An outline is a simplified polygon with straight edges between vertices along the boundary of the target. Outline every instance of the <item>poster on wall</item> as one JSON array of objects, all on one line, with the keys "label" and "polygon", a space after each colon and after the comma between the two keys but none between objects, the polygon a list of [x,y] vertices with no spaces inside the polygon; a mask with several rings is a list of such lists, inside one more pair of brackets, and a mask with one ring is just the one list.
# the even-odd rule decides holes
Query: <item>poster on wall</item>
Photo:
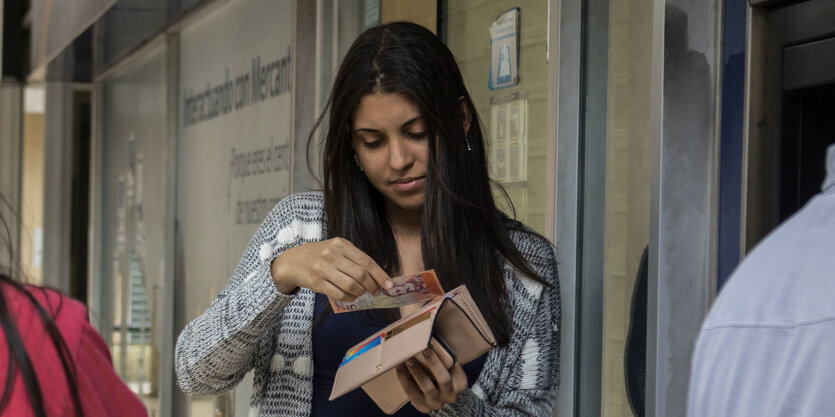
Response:
[{"label": "poster on wall", "polygon": [[527,94],[514,93],[509,95],[491,98],[490,114],[491,128],[490,165],[493,179],[501,183],[518,183],[527,181]]},{"label": "poster on wall", "polygon": [[182,232],[186,285],[201,293],[186,295],[191,300],[189,311],[202,311],[216,292],[224,287],[258,226],[276,204],[290,192],[292,164],[292,100],[294,64],[293,43],[295,2],[290,0],[236,0],[217,8],[182,30],[180,37],[180,109],[178,159],[178,219]]},{"label": "poster on wall", "polygon": [[490,27],[491,45],[491,65],[488,86],[491,91],[512,86],[519,83],[519,15],[520,9],[516,7],[505,11],[496,18]]}]

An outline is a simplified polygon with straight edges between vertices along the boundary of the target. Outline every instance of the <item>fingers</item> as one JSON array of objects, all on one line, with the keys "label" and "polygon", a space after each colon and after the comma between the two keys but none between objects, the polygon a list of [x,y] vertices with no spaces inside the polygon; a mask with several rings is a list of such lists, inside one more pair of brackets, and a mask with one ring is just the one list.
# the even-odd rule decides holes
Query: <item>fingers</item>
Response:
[{"label": "fingers", "polygon": [[342,246],[346,258],[347,258],[368,273],[378,287],[388,289],[393,288],[393,283],[387,273],[369,256],[357,248],[347,240],[339,239],[338,241]]},{"label": "fingers", "polygon": [[367,292],[375,296],[379,295],[382,287],[391,288],[393,285],[387,273],[369,256],[357,248],[347,240],[340,238],[336,238],[331,240],[334,252],[338,252],[338,256],[332,256],[335,268],[363,287],[363,292]]},{"label": "fingers", "polygon": [[327,281],[322,281],[324,282],[319,283],[317,288],[310,288],[315,292],[320,293],[335,299],[348,302],[353,301],[356,297],[351,294],[347,293],[337,286],[332,283]]},{"label": "fingers", "polygon": [[[457,396],[457,392],[454,393],[452,376],[446,368],[433,350],[429,348],[414,356],[414,359],[423,366],[417,367],[426,374],[429,381],[432,386],[430,391],[436,391],[444,402],[454,402]],[[425,390],[423,385],[419,384],[424,393],[430,393]],[[435,383],[431,384],[433,380]]]},{"label": "fingers", "polygon": [[285,292],[299,286],[308,288],[314,291],[328,295],[336,299],[351,302],[367,292],[375,296],[380,294],[382,286],[393,286],[388,276],[373,259],[343,238],[335,238],[326,241],[309,243],[290,248],[276,258],[271,265],[271,271],[276,287]]},{"label": "fingers", "polygon": [[429,374],[422,364],[415,359],[422,355],[420,353],[413,358],[406,361],[406,365],[416,384],[425,397],[432,398],[437,397],[438,389],[433,381],[430,372]]},{"label": "fingers", "polygon": [[357,285],[362,288],[362,293],[367,292],[375,296],[379,295],[381,291],[379,286],[375,280],[372,277],[369,272],[355,263],[348,259],[343,257],[339,257],[334,260],[334,265],[338,271],[342,272],[346,278],[356,282]]},{"label": "fingers", "polygon": [[446,369],[440,359],[431,349],[426,349],[397,368],[398,380],[415,408],[419,411],[425,413],[439,409],[446,404],[455,402],[459,394],[468,388],[467,378],[460,364],[456,363],[450,370]]},{"label": "fingers", "polygon": [[405,363],[398,366],[397,371],[398,378],[404,391],[415,409],[422,413],[427,414],[431,411],[441,408],[444,404],[437,401],[437,396],[433,395],[429,395],[423,390],[428,390],[431,394],[435,388],[429,389],[434,386],[433,382],[429,380],[427,375],[422,370],[420,364],[413,359],[409,359]]},{"label": "fingers", "polygon": [[456,360],[452,356],[442,344],[434,337],[430,341],[430,349],[434,351],[436,355],[446,369],[450,369]]},{"label": "fingers", "polygon": [[467,389],[469,385],[467,376],[462,367],[460,363],[456,362],[453,366],[449,371],[452,377],[453,389],[455,393],[460,393]]},{"label": "fingers", "polygon": [[432,409],[425,405],[425,398],[423,393],[415,381],[410,371],[405,363],[397,366],[397,376],[402,388],[415,409],[421,413],[428,414]]}]

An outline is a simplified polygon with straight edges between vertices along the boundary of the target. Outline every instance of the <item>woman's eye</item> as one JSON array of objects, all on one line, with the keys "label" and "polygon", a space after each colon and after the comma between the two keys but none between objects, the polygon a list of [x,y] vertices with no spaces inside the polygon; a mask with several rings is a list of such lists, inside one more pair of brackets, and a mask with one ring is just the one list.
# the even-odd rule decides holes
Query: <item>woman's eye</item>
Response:
[{"label": "woman's eye", "polygon": [[427,136],[427,132],[426,131],[423,131],[419,132],[411,132],[407,134],[411,139],[421,139]]},{"label": "woman's eye", "polygon": [[382,143],[382,139],[378,139],[376,140],[367,140],[363,141],[363,146],[367,148],[375,148],[379,147]]}]

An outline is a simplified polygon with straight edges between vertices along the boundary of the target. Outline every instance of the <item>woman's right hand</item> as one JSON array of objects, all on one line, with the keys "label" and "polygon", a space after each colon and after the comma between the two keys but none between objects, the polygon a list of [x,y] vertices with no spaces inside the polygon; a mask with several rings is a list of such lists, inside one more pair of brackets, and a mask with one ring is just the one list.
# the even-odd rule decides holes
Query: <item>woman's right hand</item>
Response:
[{"label": "woman's right hand", "polygon": [[338,300],[350,302],[367,292],[375,296],[379,294],[382,287],[389,289],[394,286],[387,273],[369,256],[343,238],[333,238],[325,241],[302,244],[288,249],[271,262],[271,274],[277,289],[284,294],[290,294],[300,287],[307,288],[317,293],[321,293]]}]

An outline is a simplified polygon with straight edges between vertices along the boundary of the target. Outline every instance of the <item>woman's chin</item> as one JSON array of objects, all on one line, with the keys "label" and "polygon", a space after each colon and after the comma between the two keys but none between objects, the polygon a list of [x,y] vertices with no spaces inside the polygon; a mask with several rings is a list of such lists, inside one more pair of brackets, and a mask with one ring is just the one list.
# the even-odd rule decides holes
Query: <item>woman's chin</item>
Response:
[{"label": "woman's chin", "polygon": [[406,214],[407,213],[411,213],[418,214],[423,212],[424,206],[425,201],[422,195],[418,198],[389,200],[388,204],[390,208],[397,212]]}]

